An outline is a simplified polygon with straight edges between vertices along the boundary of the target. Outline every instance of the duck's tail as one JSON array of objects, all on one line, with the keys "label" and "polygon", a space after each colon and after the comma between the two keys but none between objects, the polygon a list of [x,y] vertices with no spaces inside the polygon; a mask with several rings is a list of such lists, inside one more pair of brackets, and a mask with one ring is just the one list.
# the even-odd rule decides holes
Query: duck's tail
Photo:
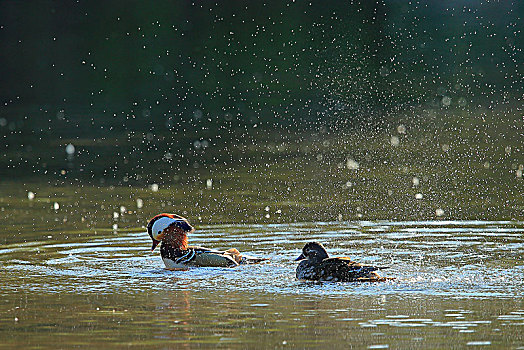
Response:
[{"label": "duck's tail", "polygon": [[259,263],[264,261],[268,261],[271,259],[267,258],[261,258],[243,255],[242,254],[242,258],[239,264],[252,264]]},{"label": "duck's tail", "polygon": [[361,277],[363,278],[358,278],[358,282],[385,282],[393,280],[396,280],[396,278],[392,277],[367,277],[369,278]]},{"label": "duck's tail", "polygon": [[385,282],[397,279],[393,277],[383,277],[379,275],[375,272],[372,272],[369,277],[363,277],[356,279],[360,282]]},{"label": "duck's tail", "polygon": [[242,254],[235,248],[231,248],[226,251],[225,254],[230,255],[237,263],[242,264],[253,264],[270,260],[267,258],[259,258],[243,254]]}]

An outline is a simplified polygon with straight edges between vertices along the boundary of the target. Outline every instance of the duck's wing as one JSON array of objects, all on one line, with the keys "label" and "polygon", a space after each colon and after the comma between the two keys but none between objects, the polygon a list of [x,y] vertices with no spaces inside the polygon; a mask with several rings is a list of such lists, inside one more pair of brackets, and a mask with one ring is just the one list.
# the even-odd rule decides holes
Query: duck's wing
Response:
[{"label": "duck's wing", "polygon": [[376,280],[381,277],[377,275],[375,271],[383,268],[381,267],[361,264],[353,261],[351,259],[342,257],[337,257],[335,258],[328,258],[323,260],[317,269],[317,271],[323,272],[327,276],[336,276],[337,279],[341,281],[365,281]]},{"label": "duck's wing", "polygon": [[239,265],[231,256],[219,251],[214,250],[201,247],[190,247],[184,255],[175,260],[175,264],[180,264],[188,266],[211,267],[234,267]]},{"label": "duck's wing", "polygon": [[335,257],[331,258],[328,258],[323,260],[339,260],[345,263],[349,266],[356,269],[360,268],[364,268],[369,271],[374,271],[378,270],[387,269],[390,267],[388,266],[376,266],[358,263],[352,260],[348,257]]},{"label": "duck's wing", "polygon": [[207,252],[219,254],[223,254],[225,252],[217,250],[203,247],[199,246],[189,246],[188,249],[193,249],[200,252]]},{"label": "duck's wing", "polygon": [[267,258],[260,258],[244,254],[239,252],[236,248],[232,248],[225,251],[220,251],[206,248],[202,247],[189,247],[195,249],[199,251],[223,255],[232,258],[236,263],[241,264],[252,264],[260,262],[270,260]]}]

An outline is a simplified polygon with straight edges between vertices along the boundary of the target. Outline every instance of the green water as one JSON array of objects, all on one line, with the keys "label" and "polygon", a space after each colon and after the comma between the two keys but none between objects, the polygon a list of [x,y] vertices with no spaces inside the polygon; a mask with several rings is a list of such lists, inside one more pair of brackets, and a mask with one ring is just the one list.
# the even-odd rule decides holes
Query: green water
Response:
[{"label": "green water", "polygon": [[[0,335],[4,347],[70,347],[74,346],[133,347],[220,347],[224,348],[267,347],[310,347],[363,348],[380,345],[392,348],[438,348],[478,346],[493,348],[521,348],[524,344],[521,330],[524,322],[523,283],[524,224],[520,222],[483,222],[475,221],[435,222],[345,222],[262,225],[220,225],[202,226],[190,238],[193,243],[216,247],[236,246],[243,251],[271,258],[270,263],[233,269],[203,268],[186,271],[166,271],[157,253],[150,253],[148,238],[144,232],[122,233],[79,239],[50,239],[4,246],[1,251],[2,307]],[[378,284],[332,283],[304,283],[294,279],[295,259],[306,240],[322,240],[333,255],[347,255],[364,262],[391,266],[384,275],[397,277],[396,281]]]}]

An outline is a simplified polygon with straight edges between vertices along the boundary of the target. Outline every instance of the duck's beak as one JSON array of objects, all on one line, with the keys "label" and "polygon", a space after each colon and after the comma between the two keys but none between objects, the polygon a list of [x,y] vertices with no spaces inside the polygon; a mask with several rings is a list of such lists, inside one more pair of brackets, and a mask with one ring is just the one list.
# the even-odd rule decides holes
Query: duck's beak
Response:
[{"label": "duck's beak", "polygon": [[153,241],[151,251],[155,251],[154,250],[160,242],[160,241],[153,239]]},{"label": "duck's beak", "polygon": [[153,241],[151,251],[155,251],[154,250],[161,241],[163,238],[165,234],[165,231],[159,234],[154,238],[152,238]]},{"label": "duck's beak", "polygon": [[302,253],[299,257],[294,260],[297,261],[301,260],[306,259],[306,256]]}]

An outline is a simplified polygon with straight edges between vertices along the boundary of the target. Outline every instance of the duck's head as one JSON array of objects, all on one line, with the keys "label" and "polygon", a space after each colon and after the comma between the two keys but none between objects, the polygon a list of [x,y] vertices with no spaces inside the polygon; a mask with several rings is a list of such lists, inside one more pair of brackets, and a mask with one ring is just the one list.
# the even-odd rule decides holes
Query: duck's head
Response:
[{"label": "duck's head", "polygon": [[309,242],[302,248],[302,254],[295,260],[297,261],[305,259],[315,262],[319,262],[329,257],[327,252],[324,247],[320,243],[316,242]]},{"label": "duck's head", "polygon": [[[177,242],[182,246],[187,246],[187,239],[186,234],[194,231],[194,229],[185,218],[175,214],[162,213],[152,218],[147,225],[147,231],[153,242],[151,250],[154,250],[161,241],[181,241]],[[178,240],[176,240],[176,236],[180,236]]]}]

